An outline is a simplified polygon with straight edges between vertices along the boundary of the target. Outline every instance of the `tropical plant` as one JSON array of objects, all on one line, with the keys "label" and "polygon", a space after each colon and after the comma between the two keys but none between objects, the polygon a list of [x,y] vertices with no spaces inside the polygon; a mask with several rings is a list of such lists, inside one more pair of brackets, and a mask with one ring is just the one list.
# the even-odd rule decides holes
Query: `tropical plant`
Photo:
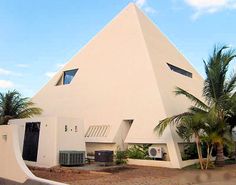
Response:
[{"label": "tropical plant", "polygon": [[224,46],[221,47],[215,47],[213,54],[206,63],[204,60],[205,67],[206,77],[203,90],[203,95],[207,103],[211,107],[212,113],[210,114],[214,114],[213,118],[214,122],[213,123],[217,137],[213,142],[215,143],[217,149],[216,160],[216,165],[221,166],[224,164],[224,159],[223,148],[224,144],[231,140],[231,125],[235,126],[235,122],[233,123],[228,121],[229,118],[235,116],[236,114],[233,109],[236,96],[235,90],[236,82],[236,72],[227,78],[227,74],[228,70],[230,64],[236,56],[236,51]]},{"label": "tropical plant", "polygon": [[127,162],[127,151],[122,151],[118,150],[116,151],[115,160],[116,164],[119,164],[117,165],[122,164],[126,164]]},{"label": "tropical plant", "polygon": [[188,141],[189,142],[191,137],[194,136],[195,141],[198,155],[199,161],[201,168],[202,169],[203,169],[202,162],[203,164],[202,149],[200,139],[201,126],[201,122],[200,122],[197,120],[196,119],[194,113],[193,115],[189,115],[184,117],[183,118],[181,122],[182,124],[177,127],[177,132],[183,139]]},{"label": "tropical plant", "polygon": [[41,114],[42,111],[43,110],[37,107],[34,107],[34,103],[31,101],[26,97],[22,97],[22,95],[18,92],[15,90],[11,91],[9,91],[5,93],[0,93],[0,125],[6,125],[10,119],[23,118],[27,118],[32,117],[32,116]]},{"label": "tropical plant", "polygon": [[203,97],[204,101],[202,101],[195,96],[181,88],[177,87],[175,91],[175,95],[183,95],[193,102],[195,104],[190,107],[188,111],[162,120],[155,128],[161,135],[169,123],[170,124],[174,124],[184,128],[187,130],[181,134],[184,139],[190,138],[193,134],[198,149],[198,153],[201,166],[203,170],[201,150],[199,146],[202,141],[206,142],[208,147],[208,156],[207,161],[210,161],[209,157],[215,145],[217,149],[216,160],[216,165],[221,166],[224,164],[223,146],[230,142],[231,130],[235,125],[236,108],[235,104],[236,100],[236,94],[235,90],[236,82],[236,73],[230,76],[227,76],[229,66],[236,56],[236,51],[224,46],[215,46],[213,53],[209,58],[207,62],[204,61],[206,77],[203,89]]},{"label": "tropical plant", "polygon": [[[197,150],[196,143],[188,142],[184,143],[183,144],[183,150],[181,154],[182,158],[182,160],[197,159],[198,159],[198,155]],[[207,147],[205,143],[202,143],[201,146],[202,154],[203,158],[206,158],[207,156]]]},{"label": "tropical plant", "polygon": [[[203,162],[201,142],[201,133],[202,135],[204,125],[203,116],[206,113],[202,110],[196,110],[196,107],[191,107],[188,112],[183,113],[163,120],[156,126],[155,130],[157,130],[161,136],[165,129],[170,123],[174,123],[176,126],[178,135],[189,143],[193,136],[194,139],[196,144],[197,152],[201,169],[203,169]],[[181,91],[182,92],[186,92],[178,87],[176,91],[176,95],[177,94]]]},{"label": "tropical plant", "polygon": [[147,159],[148,157],[148,148],[152,145],[150,144],[144,144],[142,145],[134,145],[128,148],[127,153],[127,157],[133,159]]}]

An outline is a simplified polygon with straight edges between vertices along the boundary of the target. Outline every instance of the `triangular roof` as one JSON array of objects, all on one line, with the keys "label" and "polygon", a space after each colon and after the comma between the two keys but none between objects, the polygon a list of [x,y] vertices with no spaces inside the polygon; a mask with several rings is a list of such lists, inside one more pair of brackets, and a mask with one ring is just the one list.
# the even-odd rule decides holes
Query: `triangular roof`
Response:
[{"label": "triangular roof", "polygon": [[[44,111],[44,115],[57,115],[71,117],[79,117],[85,119],[85,130],[91,125],[107,124],[111,125],[111,130],[107,138],[99,138],[96,142],[114,142],[122,120],[134,120],[133,124],[126,139],[127,143],[147,143],[164,142],[172,138],[169,131],[159,139],[153,131],[153,128],[157,125],[159,121],[167,116],[179,113],[186,110],[190,104],[184,97],[175,97],[173,91],[175,86],[181,87],[199,96],[202,85],[202,78],[183,56],[168,40],[152,22],[132,3],[123,10],[77,54],[48,82],[45,87],[37,93],[33,99]],[[73,69],[79,69],[70,84],[66,85],[57,85],[64,72]]]}]

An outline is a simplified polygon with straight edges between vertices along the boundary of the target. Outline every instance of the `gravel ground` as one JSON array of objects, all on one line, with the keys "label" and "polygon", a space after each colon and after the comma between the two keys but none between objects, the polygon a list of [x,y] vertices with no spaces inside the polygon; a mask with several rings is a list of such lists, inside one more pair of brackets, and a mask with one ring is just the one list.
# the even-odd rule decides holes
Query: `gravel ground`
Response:
[{"label": "gravel ground", "polygon": [[31,170],[36,176],[61,182],[65,182],[72,185],[189,185],[193,184],[212,185],[236,185],[236,165],[228,165],[222,168],[218,168],[211,170],[203,171],[195,169],[173,169],[153,167],[131,166],[127,166],[120,168],[112,169],[114,168],[97,171],[91,171],[72,168],[64,168],[56,167],[58,168],[49,169],[31,168]]}]

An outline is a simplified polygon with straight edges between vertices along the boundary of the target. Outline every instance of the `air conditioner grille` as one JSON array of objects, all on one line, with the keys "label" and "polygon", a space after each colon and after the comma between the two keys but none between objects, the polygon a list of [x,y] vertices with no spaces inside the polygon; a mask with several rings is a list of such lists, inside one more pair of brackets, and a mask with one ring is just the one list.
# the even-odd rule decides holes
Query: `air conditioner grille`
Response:
[{"label": "air conditioner grille", "polygon": [[154,158],[158,158],[162,159],[163,157],[163,149],[160,147],[151,146],[150,148],[149,146],[148,153],[149,153],[149,157]]},{"label": "air conditioner grille", "polygon": [[85,152],[83,151],[60,151],[59,154],[59,164],[62,165],[74,166],[79,165],[83,165],[85,162]]},{"label": "air conditioner grille", "polygon": [[155,148],[151,148],[150,150],[150,154],[153,156],[156,156],[157,154],[157,150]]}]

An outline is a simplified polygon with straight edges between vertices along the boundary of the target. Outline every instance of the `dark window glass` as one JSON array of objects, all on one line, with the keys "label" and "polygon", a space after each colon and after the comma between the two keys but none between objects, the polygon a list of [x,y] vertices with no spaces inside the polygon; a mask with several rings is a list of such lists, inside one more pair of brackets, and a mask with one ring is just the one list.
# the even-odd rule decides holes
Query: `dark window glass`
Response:
[{"label": "dark window glass", "polygon": [[183,69],[180,68],[176,66],[172,65],[168,63],[167,64],[171,70],[175,72],[183,75],[188,77],[192,78],[192,73]]},{"label": "dark window glass", "polygon": [[78,70],[79,69],[75,69],[71,70],[65,71],[64,72],[63,84],[70,84],[73,78]]},{"label": "dark window glass", "polygon": [[28,122],[27,124],[26,122],[25,129],[24,141],[23,150],[23,159],[29,161],[37,161],[38,147],[39,138],[40,128],[40,122]]}]

